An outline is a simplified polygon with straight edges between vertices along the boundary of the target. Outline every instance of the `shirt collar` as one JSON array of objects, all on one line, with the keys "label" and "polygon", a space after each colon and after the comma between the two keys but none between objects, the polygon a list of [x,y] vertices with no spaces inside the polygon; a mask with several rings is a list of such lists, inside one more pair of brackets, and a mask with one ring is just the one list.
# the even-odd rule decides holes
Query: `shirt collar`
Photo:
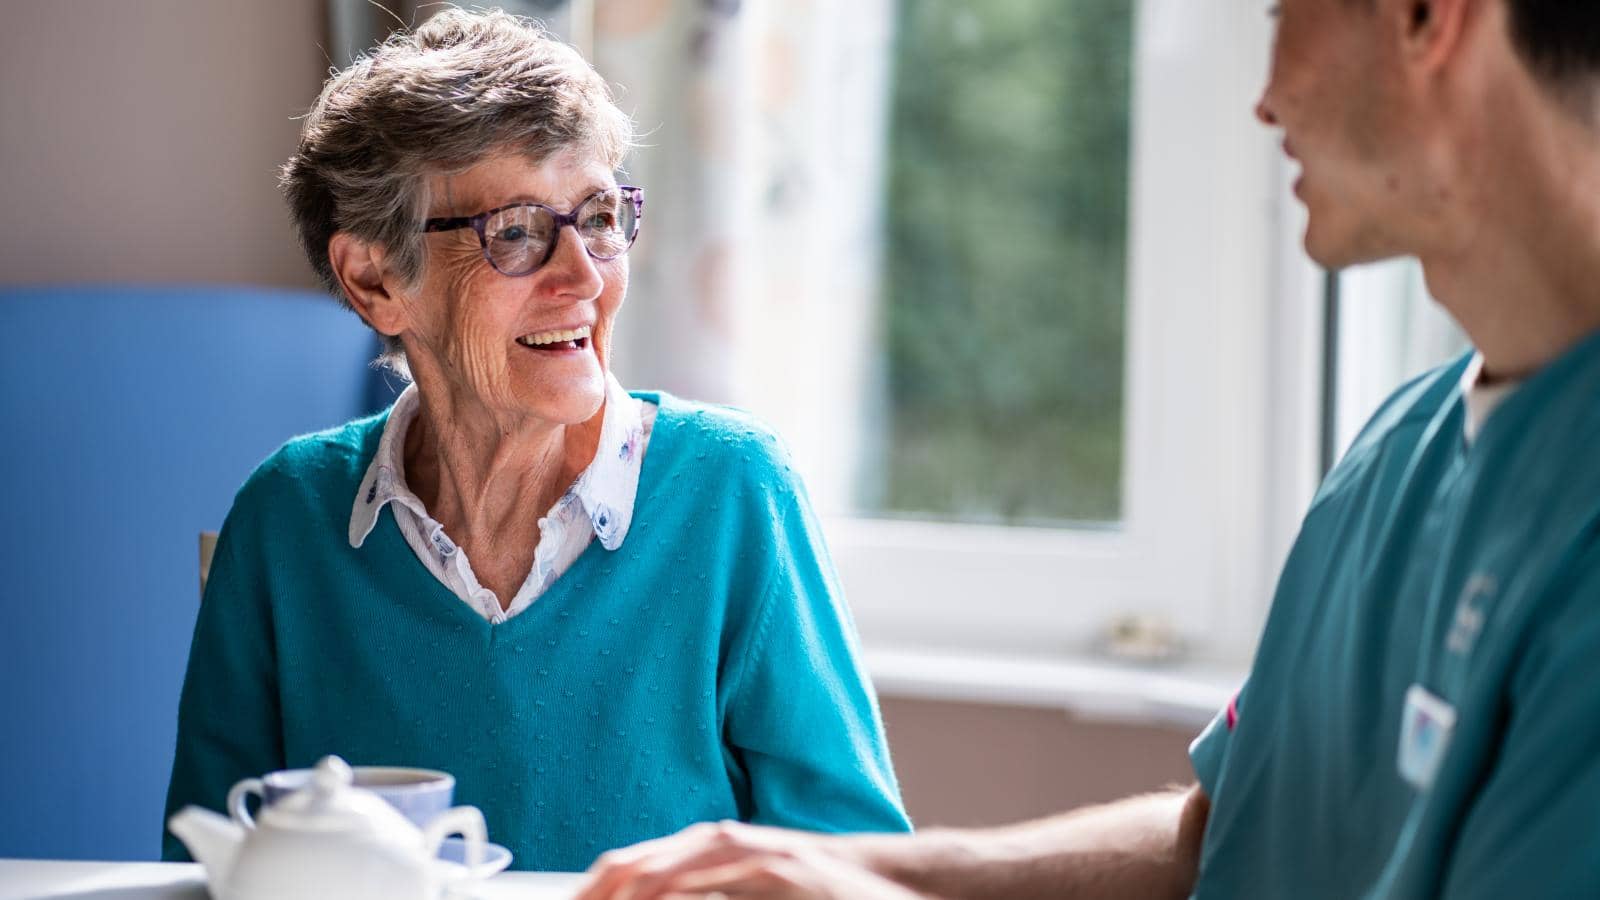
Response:
[{"label": "shirt collar", "polygon": [[1484,362],[1482,353],[1475,353],[1462,375],[1460,387],[1465,403],[1466,415],[1463,425],[1464,437],[1467,444],[1472,444],[1483,428],[1486,421],[1496,408],[1522,384],[1521,380],[1501,380],[1484,384],[1482,377]]},{"label": "shirt collar", "polygon": [[[577,497],[596,536],[609,552],[621,546],[631,523],[640,470],[643,429],[639,401],[626,392],[614,376],[608,373],[600,434],[595,457],[562,498]],[[384,427],[376,454],[366,470],[354,499],[348,532],[349,545],[359,549],[375,526],[382,508],[391,501],[401,503],[419,517],[432,521],[423,503],[409,488],[404,477],[404,449],[407,432],[420,411],[420,396],[414,382],[395,400]]]},{"label": "shirt collar", "polygon": [[595,458],[577,480],[573,488],[587,513],[596,536],[607,550],[616,550],[621,544],[631,524],[642,461],[643,427],[639,401],[632,397],[609,372],[607,378],[607,395]]}]

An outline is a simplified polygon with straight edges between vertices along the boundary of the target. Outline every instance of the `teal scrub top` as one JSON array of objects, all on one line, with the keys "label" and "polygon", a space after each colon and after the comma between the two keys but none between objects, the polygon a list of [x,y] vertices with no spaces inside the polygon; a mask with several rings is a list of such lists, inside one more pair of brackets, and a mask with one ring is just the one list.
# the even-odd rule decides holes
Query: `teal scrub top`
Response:
[{"label": "teal scrub top", "polygon": [[1409,383],[1388,400],[1320,488],[1286,564],[1247,684],[1189,749],[1195,772],[1212,801],[1194,897],[1208,898],[1600,897],[1600,334],[1584,341],[1502,400],[1469,447],[1460,380],[1469,356]]}]

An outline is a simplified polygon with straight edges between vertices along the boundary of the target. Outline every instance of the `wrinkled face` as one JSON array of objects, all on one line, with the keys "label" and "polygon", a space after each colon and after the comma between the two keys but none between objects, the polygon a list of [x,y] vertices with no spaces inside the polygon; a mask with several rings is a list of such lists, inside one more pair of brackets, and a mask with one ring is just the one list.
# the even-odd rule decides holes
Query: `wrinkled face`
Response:
[{"label": "wrinkled face", "polygon": [[1281,0],[1270,77],[1256,112],[1263,122],[1284,129],[1284,150],[1303,167],[1294,191],[1308,209],[1307,251],[1316,261],[1331,268],[1407,253],[1404,221],[1418,210],[1414,203],[1426,188],[1419,179],[1417,137],[1395,34],[1390,34],[1377,4],[1352,0]]},{"label": "wrinkled face", "polygon": [[[401,337],[419,382],[439,378],[458,404],[481,405],[502,418],[534,417],[557,424],[578,424],[595,416],[603,402],[615,319],[627,289],[628,269],[625,255],[609,261],[590,258],[573,227],[562,228],[549,261],[531,274],[513,278],[494,269],[485,258],[476,231],[469,227],[427,234],[423,277],[407,298],[410,327]],[[514,203],[533,202],[567,213],[598,191],[617,188],[612,171],[604,162],[578,149],[569,149],[536,164],[515,153],[489,157],[463,173],[431,179],[428,218],[470,216]]]}]

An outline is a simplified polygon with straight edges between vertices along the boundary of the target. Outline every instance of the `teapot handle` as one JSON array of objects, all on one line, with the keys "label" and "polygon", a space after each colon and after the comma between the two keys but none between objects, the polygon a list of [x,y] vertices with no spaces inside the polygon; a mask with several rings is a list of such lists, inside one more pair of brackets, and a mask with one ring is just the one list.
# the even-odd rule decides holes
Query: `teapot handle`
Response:
[{"label": "teapot handle", "polygon": [[485,820],[480,810],[472,806],[461,806],[448,809],[434,817],[424,829],[424,843],[430,859],[436,857],[444,839],[448,836],[458,834],[466,839],[464,864],[469,871],[476,870],[482,861],[487,840]]},{"label": "teapot handle", "polygon": [[226,802],[227,811],[234,821],[248,830],[252,830],[257,826],[247,810],[247,798],[251,793],[264,800],[264,786],[260,779],[248,778],[238,782],[230,789]]}]

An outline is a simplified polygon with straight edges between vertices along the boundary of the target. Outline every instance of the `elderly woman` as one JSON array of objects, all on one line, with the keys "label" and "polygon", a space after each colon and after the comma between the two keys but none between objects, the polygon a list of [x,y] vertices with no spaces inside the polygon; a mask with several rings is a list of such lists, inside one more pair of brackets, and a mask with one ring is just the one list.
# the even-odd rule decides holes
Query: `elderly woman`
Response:
[{"label": "elderly woman", "polygon": [[457,800],[483,809],[491,839],[511,847],[521,868],[580,870],[603,851],[706,820],[735,819],[826,831],[907,829],[872,692],[859,663],[853,630],[807,498],[772,434],[746,415],[653,392],[624,392],[611,373],[613,337],[644,202],[643,190],[614,180],[631,128],[587,63],[524,19],[449,9],[329,79],[282,178],[304,246],[321,279],[385,339],[389,361],[413,380],[387,413],[288,442],[249,477],[227,515],[201,608],[183,692],[169,810],[192,802],[218,809],[234,780],[339,754],[355,763],[443,768],[457,776]]}]

